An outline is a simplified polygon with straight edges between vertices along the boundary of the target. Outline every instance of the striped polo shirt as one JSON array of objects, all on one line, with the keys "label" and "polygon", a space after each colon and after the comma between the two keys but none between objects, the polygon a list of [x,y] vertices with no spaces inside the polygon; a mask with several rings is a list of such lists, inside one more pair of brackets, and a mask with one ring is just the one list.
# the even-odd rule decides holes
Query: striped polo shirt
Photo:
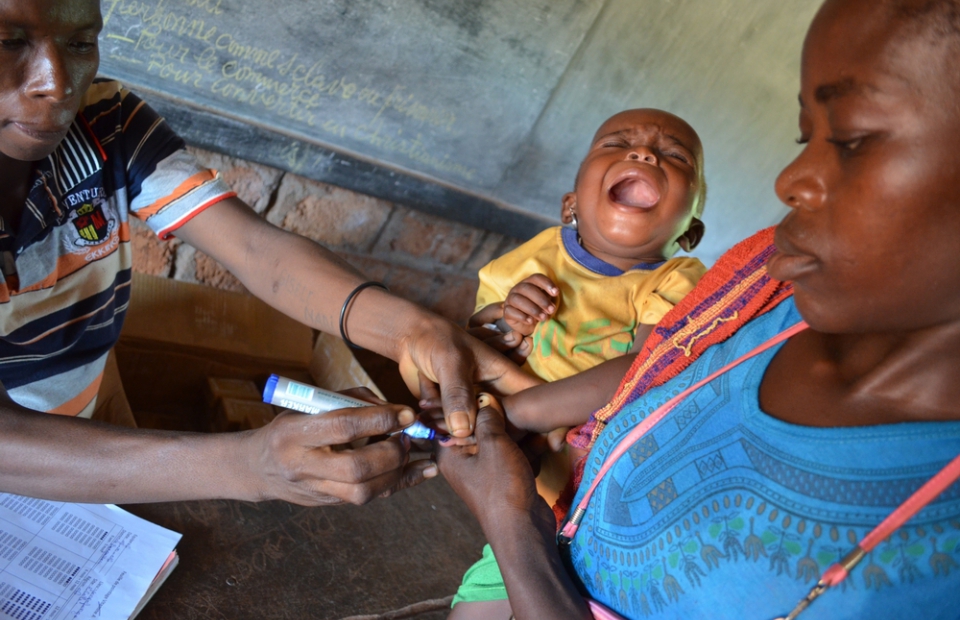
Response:
[{"label": "striped polo shirt", "polygon": [[0,218],[0,380],[14,401],[33,410],[88,418],[94,410],[107,354],[118,339],[130,296],[132,259],[128,213],[142,219],[160,238],[165,238],[203,209],[233,194],[215,171],[207,170],[185,151],[183,142],[153,110],[115,81],[99,80],[92,85],[66,137],[52,154],[37,164],[18,230],[12,232]]}]

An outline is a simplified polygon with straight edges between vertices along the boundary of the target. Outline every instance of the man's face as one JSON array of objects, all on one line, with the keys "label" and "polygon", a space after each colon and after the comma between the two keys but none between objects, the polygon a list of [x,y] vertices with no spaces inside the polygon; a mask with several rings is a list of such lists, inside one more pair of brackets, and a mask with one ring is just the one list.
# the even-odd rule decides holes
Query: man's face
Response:
[{"label": "man's face", "polygon": [[620,257],[632,265],[639,259],[654,259],[664,254],[668,256],[677,250],[674,240],[687,230],[693,217],[693,209],[700,186],[702,151],[699,138],[690,126],[676,116],[657,110],[640,109],[619,113],[604,123],[597,132],[590,150],[581,165],[574,195],[578,227],[584,247],[594,255],[612,262],[611,257]]},{"label": "man's face", "polygon": [[0,0],[0,154],[21,161],[34,161],[42,159],[51,153],[64,137],[80,106],[83,96],[95,77],[99,61],[97,37],[102,26],[99,0]]},{"label": "man's face", "polygon": [[882,4],[871,0],[828,0],[819,12],[807,36],[802,59],[800,130],[804,150],[780,175],[775,186],[779,197],[791,210],[776,230],[777,252],[768,265],[773,278],[794,281],[797,308],[814,329],[829,333],[894,332],[928,327],[960,318],[960,130],[955,71],[949,46],[890,19]]}]

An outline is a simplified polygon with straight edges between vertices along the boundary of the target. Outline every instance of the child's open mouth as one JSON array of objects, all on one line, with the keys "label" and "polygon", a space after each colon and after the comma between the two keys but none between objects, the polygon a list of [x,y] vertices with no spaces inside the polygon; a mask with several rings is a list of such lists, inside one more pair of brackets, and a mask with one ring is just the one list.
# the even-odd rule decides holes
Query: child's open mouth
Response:
[{"label": "child's open mouth", "polygon": [[659,190],[642,178],[632,177],[616,183],[609,191],[609,197],[612,202],[626,206],[648,209],[656,205],[660,198]]}]

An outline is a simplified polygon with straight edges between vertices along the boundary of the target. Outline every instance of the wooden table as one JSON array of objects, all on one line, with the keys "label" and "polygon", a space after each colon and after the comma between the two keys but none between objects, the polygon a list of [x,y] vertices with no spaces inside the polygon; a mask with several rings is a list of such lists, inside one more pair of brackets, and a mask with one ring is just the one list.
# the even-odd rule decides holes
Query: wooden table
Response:
[{"label": "wooden table", "polygon": [[414,618],[421,620],[445,618],[449,611],[447,598],[455,592],[466,569],[479,557],[484,538],[476,521],[442,479],[438,479],[362,507],[348,506],[305,508],[280,502],[250,503],[226,500],[125,506],[129,511],[184,535],[179,545],[180,564],[138,618],[144,620],[243,619],[380,618]]}]

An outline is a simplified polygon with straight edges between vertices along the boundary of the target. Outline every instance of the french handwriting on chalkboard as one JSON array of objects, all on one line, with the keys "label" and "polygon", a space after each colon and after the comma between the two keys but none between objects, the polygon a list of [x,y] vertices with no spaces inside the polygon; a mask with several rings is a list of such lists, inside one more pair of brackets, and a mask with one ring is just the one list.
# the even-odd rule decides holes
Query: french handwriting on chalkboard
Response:
[{"label": "french handwriting on chalkboard", "polygon": [[239,104],[247,114],[266,113],[293,128],[326,136],[332,143],[361,145],[386,155],[397,155],[436,171],[472,182],[477,170],[452,158],[450,153],[431,145],[435,141],[423,132],[457,135],[458,117],[450,107],[436,103],[430,93],[403,83],[376,84],[369,76],[357,75],[315,50],[293,51],[288,47],[265,45],[262,39],[252,40],[224,0],[107,0],[104,5],[105,51],[110,61],[137,69],[145,79],[160,78],[166,86],[228,105]]}]

